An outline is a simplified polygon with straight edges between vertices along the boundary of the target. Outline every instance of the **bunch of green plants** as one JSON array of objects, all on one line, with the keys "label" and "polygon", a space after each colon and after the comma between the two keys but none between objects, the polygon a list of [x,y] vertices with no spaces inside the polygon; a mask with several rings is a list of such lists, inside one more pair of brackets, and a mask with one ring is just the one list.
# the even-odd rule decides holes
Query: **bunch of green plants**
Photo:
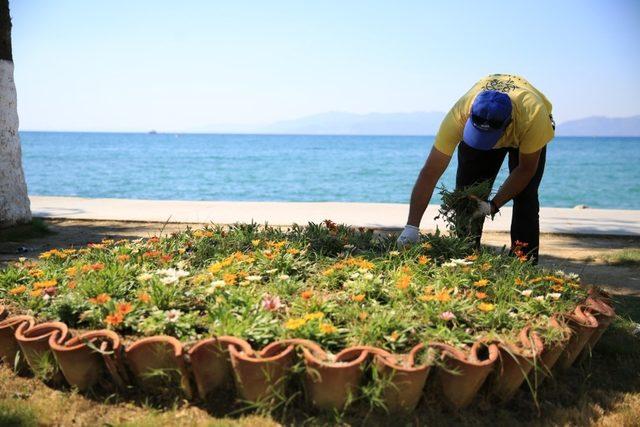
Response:
[{"label": "bunch of green plants", "polygon": [[279,339],[295,337],[314,340],[333,353],[351,345],[372,345],[396,352],[406,351],[420,342],[439,341],[462,347],[486,336],[513,340],[524,325],[531,325],[554,340],[547,323],[550,316],[571,310],[586,295],[576,276],[546,271],[519,259],[485,250],[475,251],[466,239],[438,234],[424,235],[420,243],[402,252],[395,250],[393,238],[370,230],[350,228],[328,222],[284,229],[247,223],[229,227],[211,226],[143,240],[107,240],[82,248],[56,249],[43,253],[38,261],[23,259],[0,271],[0,302],[15,312],[29,313],[41,319],[60,320],[77,329],[109,328],[129,337],[168,334],[188,342],[213,335],[231,335],[244,338],[257,348]]},{"label": "bunch of green plants", "polygon": [[490,194],[492,185],[490,181],[483,181],[475,184],[450,191],[443,185],[439,188],[439,192],[442,202],[436,219],[441,218],[446,222],[448,231],[453,235],[461,239],[472,238],[478,235],[483,223],[483,217],[474,217],[474,214],[478,207],[477,199],[484,200],[488,199]]}]

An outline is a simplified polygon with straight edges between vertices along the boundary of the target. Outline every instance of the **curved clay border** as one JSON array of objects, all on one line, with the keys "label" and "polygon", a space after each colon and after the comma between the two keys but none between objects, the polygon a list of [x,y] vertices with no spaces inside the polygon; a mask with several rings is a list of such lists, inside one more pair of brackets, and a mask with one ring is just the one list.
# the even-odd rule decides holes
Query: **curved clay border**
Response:
[{"label": "curved clay border", "polygon": [[[125,347],[117,333],[109,330],[89,331],[73,337],[63,322],[49,322],[37,324],[31,316],[10,316],[6,307],[0,306],[0,360],[11,364],[18,349],[25,353],[26,362],[33,372],[38,370],[32,364],[37,357],[52,353],[59,369],[58,373],[68,384],[84,391],[106,380],[120,389],[133,383],[146,390],[153,390],[169,381],[179,383],[187,399],[194,397],[192,383],[200,399],[207,400],[213,392],[223,393],[232,386],[244,400],[259,401],[275,393],[283,396],[287,375],[300,356],[305,365],[304,388],[306,397],[317,409],[343,409],[363,382],[367,363],[372,362],[383,381],[382,399],[390,412],[411,412],[418,403],[431,370],[436,369],[435,381],[444,400],[455,408],[463,408],[471,403],[484,383],[490,378],[492,394],[504,402],[512,397],[539,361],[547,373],[553,368],[568,368],[584,350],[589,352],[616,315],[606,294],[590,293],[589,297],[570,314],[554,317],[550,324],[561,328],[558,317],[563,317],[571,329],[571,335],[566,341],[546,348],[541,338],[527,326],[522,330],[516,343],[477,341],[466,351],[441,343],[418,344],[406,354],[394,354],[379,348],[367,346],[348,347],[332,357],[315,342],[302,339],[289,339],[273,342],[260,350],[254,350],[248,342],[237,337],[223,336],[203,339],[186,348],[178,339],[168,336],[153,336],[140,339]],[[430,349],[438,351],[440,362],[435,366],[433,359],[416,366],[417,355]]]}]

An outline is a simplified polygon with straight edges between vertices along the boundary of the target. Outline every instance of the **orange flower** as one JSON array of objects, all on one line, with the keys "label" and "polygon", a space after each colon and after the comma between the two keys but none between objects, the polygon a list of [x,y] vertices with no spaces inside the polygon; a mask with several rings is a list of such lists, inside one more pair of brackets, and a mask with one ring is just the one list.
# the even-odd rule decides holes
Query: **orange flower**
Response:
[{"label": "orange flower", "polygon": [[435,295],[435,300],[439,301],[440,302],[447,302],[451,300],[451,296],[450,296],[448,291],[444,290],[446,291],[439,292],[439,293]]},{"label": "orange flower", "polygon": [[521,279],[520,278],[516,278],[514,281],[515,285],[520,286],[522,286],[524,283],[525,282]]},{"label": "orange flower", "polygon": [[121,254],[116,257],[119,262],[125,262],[129,260],[130,258],[131,257],[127,254]]},{"label": "orange flower", "polygon": [[483,271],[487,271],[491,269],[492,267],[490,263],[483,263],[481,266],[481,270]]},{"label": "orange flower", "polygon": [[390,341],[394,342],[398,339],[400,335],[397,331],[393,331],[389,338]]},{"label": "orange flower", "polygon": [[337,330],[338,329],[334,326],[328,323],[321,323],[319,326],[321,333],[326,334],[331,334],[336,332]]},{"label": "orange flower", "polygon": [[99,271],[105,268],[105,266],[103,263],[99,262],[89,265],[86,265],[82,266],[82,272]]},{"label": "orange flower", "polygon": [[476,298],[477,298],[482,300],[483,299],[487,298],[488,295],[486,293],[478,291],[477,290],[475,294]]},{"label": "orange flower", "polygon": [[66,269],[66,275],[70,277],[72,277],[76,275],[77,273],[77,268],[75,267],[70,267]]},{"label": "orange flower", "polygon": [[478,256],[474,254],[475,255],[470,255],[465,258],[466,260],[471,261],[476,261],[478,257]]},{"label": "orange flower", "polygon": [[398,280],[396,284],[396,288],[403,290],[407,288],[410,284],[411,280],[411,276],[407,274],[402,274]]},{"label": "orange flower", "polygon": [[148,303],[152,300],[151,299],[150,295],[144,292],[143,292],[138,295],[138,300],[143,303]]},{"label": "orange flower", "polygon": [[362,302],[364,300],[365,296],[364,294],[357,294],[359,295],[355,295],[351,296],[351,300],[355,302]]},{"label": "orange flower", "polygon": [[418,262],[420,265],[424,265],[428,263],[430,260],[430,258],[426,256],[422,255],[418,257]]},{"label": "orange flower", "polygon": [[35,282],[33,285],[34,289],[44,289],[50,287],[56,286],[58,281],[54,280],[46,280],[48,281],[43,281]]},{"label": "orange flower", "polygon": [[162,252],[155,250],[153,251],[148,251],[144,253],[143,254],[143,258],[156,258],[160,256]]},{"label": "orange flower", "polygon": [[35,278],[39,278],[43,276],[44,274],[43,270],[35,269],[30,271],[29,270],[29,275],[30,275]]},{"label": "orange flower", "polygon": [[226,273],[224,274],[223,275],[223,281],[228,285],[234,285],[237,279],[237,275],[235,274],[230,273]]},{"label": "orange flower", "polygon": [[556,284],[551,286],[551,289],[556,292],[561,292],[564,288],[564,286],[559,284]]},{"label": "orange flower", "polygon": [[112,326],[116,326],[122,323],[124,319],[124,318],[123,314],[119,313],[113,313],[108,315],[107,314],[105,321],[106,324]]},{"label": "orange flower", "polygon": [[124,302],[116,304],[116,312],[122,314],[123,316],[133,311],[133,307],[131,303],[127,302]]},{"label": "orange flower", "polygon": [[35,289],[30,292],[30,296],[33,297],[38,297],[42,295],[44,291],[43,289]]},{"label": "orange flower", "polygon": [[305,290],[299,295],[305,300],[306,300],[310,299],[313,295],[313,291],[311,290]]},{"label": "orange flower", "polygon": [[67,288],[71,289],[75,289],[77,285],[78,284],[74,281],[70,281],[69,283],[68,281]]},{"label": "orange flower", "polygon": [[289,254],[294,255],[300,254],[298,253],[302,252],[298,249],[294,248],[290,248],[289,250],[288,248],[286,252]]},{"label": "orange flower", "polygon": [[166,263],[170,262],[172,259],[172,255],[168,254],[167,255],[163,255],[161,256],[161,260]]},{"label": "orange flower", "polygon": [[23,285],[22,285],[9,290],[9,294],[14,295],[18,295],[24,293],[27,289],[27,287]]},{"label": "orange flower", "polygon": [[366,320],[368,317],[368,313],[364,312],[360,312],[358,315],[358,318],[362,321]]},{"label": "orange flower", "polygon": [[101,305],[106,303],[111,300],[111,297],[105,293],[103,293],[98,295],[94,298],[90,298],[88,301],[92,303]]}]

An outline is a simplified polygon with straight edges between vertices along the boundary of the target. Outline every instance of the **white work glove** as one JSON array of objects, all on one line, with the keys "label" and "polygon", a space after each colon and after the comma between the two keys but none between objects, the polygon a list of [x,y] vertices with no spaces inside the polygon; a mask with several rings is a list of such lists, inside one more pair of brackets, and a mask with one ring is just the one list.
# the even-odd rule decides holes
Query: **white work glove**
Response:
[{"label": "white work glove", "polygon": [[491,215],[492,213],[492,208],[490,203],[473,196],[471,196],[473,200],[475,200],[477,204],[477,208],[472,215],[472,218],[475,219]]},{"label": "white work glove", "polygon": [[407,246],[417,243],[419,241],[420,235],[418,227],[410,225],[406,225],[403,231],[397,239],[396,245],[399,249],[403,249]]}]

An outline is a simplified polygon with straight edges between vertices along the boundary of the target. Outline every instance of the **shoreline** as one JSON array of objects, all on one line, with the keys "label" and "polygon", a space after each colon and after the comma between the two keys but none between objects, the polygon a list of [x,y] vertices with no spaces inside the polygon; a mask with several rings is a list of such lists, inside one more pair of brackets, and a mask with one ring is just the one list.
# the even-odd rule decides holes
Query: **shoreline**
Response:
[{"label": "shoreline", "polygon": [[[225,224],[254,222],[282,226],[312,222],[318,223],[326,219],[349,225],[381,229],[400,229],[404,227],[409,204],[387,203],[312,202],[258,202],[155,200],[65,197],[59,196],[30,196],[32,215],[36,217],[55,219],[198,224],[210,223]],[[540,232],[546,234],[640,236],[640,210],[552,208],[542,207],[540,213]],[[484,231],[509,232],[512,207],[504,207],[496,218],[485,222]],[[421,223],[421,230],[445,229],[443,221],[433,221],[440,205],[429,205]]]}]

